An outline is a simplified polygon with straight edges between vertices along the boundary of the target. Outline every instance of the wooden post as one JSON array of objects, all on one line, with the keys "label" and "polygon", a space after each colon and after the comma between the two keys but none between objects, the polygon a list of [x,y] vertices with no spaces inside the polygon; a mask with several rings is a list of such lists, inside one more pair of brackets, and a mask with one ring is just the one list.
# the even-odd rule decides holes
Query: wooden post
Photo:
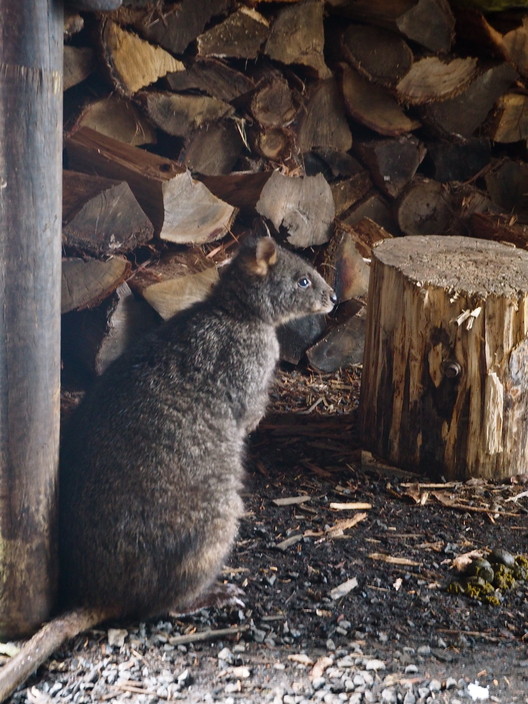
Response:
[{"label": "wooden post", "polygon": [[23,635],[35,629],[49,614],[54,598],[56,576],[54,547],[59,427],[61,209],[62,99],[62,3],[58,0],[0,0],[0,14],[4,37],[0,45],[0,234],[0,636],[4,638]]},{"label": "wooden post", "polygon": [[417,236],[384,240],[373,252],[360,408],[361,431],[365,448],[393,464],[411,470],[463,480],[474,476],[497,479],[528,472],[528,284],[528,252],[490,241],[460,237]]}]

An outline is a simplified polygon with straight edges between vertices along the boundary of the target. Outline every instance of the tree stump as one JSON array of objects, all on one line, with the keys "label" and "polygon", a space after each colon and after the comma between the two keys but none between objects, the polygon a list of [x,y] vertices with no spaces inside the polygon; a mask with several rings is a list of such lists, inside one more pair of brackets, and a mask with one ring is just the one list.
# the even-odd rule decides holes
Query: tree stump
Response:
[{"label": "tree stump", "polygon": [[410,470],[463,480],[473,476],[498,480],[528,471],[528,252],[494,242],[455,236],[417,236],[384,240],[373,252],[360,408],[361,431],[365,448],[393,464]]}]

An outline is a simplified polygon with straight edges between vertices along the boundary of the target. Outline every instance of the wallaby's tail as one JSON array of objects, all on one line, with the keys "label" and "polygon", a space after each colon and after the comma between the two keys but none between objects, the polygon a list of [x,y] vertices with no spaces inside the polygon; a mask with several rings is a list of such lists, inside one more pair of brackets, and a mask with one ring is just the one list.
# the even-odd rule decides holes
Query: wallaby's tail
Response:
[{"label": "wallaby's tail", "polygon": [[31,638],[24,644],[20,651],[7,662],[0,670],[0,702],[4,702],[32,673],[66,641],[85,630],[117,615],[101,608],[79,608],[59,616],[46,624]]}]

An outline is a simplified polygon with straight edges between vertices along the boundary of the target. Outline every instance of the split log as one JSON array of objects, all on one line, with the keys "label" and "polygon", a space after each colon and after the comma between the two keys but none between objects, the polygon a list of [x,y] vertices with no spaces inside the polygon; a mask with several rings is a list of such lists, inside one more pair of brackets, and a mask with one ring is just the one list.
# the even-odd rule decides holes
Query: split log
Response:
[{"label": "split log", "polygon": [[285,176],[275,170],[264,186],[256,207],[257,212],[271,221],[278,232],[283,227],[287,234],[288,242],[294,246],[304,248],[322,244],[330,239],[331,225],[335,215],[335,209],[332,194],[330,187],[322,175],[311,177],[296,178]]},{"label": "split log", "polygon": [[198,56],[229,57],[244,59],[255,59],[262,45],[269,35],[269,23],[262,15],[252,8],[241,7],[220,23],[212,27],[197,37]]},{"label": "split log", "polygon": [[122,354],[130,344],[159,324],[160,319],[144,301],[135,299],[127,283],[122,283],[104,305],[96,308],[63,316],[62,333],[62,349],[63,357],[81,367],[91,375],[100,375],[112,361]]},{"label": "split log", "polygon": [[498,99],[515,81],[517,74],[513,67],[504,63],[489,68],[484,71],[465,87],[459,95],[440,102],[435,102],[423,107],[421,112],[423,120],[438,133],[448,135],[457,138],[469,138],[484,121]]},{"label": "split log", "polygon": [[398,226],[394,218],[391,205],[379,193],[371,192],[357,204],[352,207],[349,211],[341,216],[341,221],[345,224],[355,226],[366,217],[391,233],[398,233]]},{"label": "split log", "polygon": [[217,269],[198,247],[190,247],[182,251],[170,251],[165,253],[160,260],[138,270],[128,282],[132,290],[143,298],[163,319],[167,319],[177,312],[206,297],[218,279]]},{"label": "split log", "polygon": [[366,319],[366,308],[364,305],[357,313],[344,322],[332,327],[320,340],[307,351],[307,358],[311,366],[322,372],[332,373],[347,365],[362,364],[365,339]]},{"label": "split log", "polygon": [[384,87],[373,84],[347,65],[341,63],[339,69],[341,80],[341,86],[347,112],[350,116],[371,129],[383,135],[390,136],[398,136],[409,132],[420,126],[419,122],[407,116],[394,97]]},{"label": "split log", "polygon": [[392,236],[380,226],[368,218],[363,218],[354,227],[336,220],[335,231],[331,240],[324,253],[320,268],[326,280],[335,290],[339,303],[365,297],[368,291],[369,279],[369,264],[372,254],[373,246],[387,238]]},{"label": "split log", "polygon": [[372,186],[371,180],[367,172],[363,171],[347,179],[336,181],[330,184],[331,189],[334,201],[336,217],[338,217],[348,210],[369,192]]},{"label": "split log", "polygon": [[151,124],[135,106],[134,104],[118,95],[113,94],[90,103],[84,106],[81,113],[77,117],[70,132],[74,132],[81,127],[87,127],[114,139],[136,146],[156,143],[156,133]]},{"label": "split log", "polygon": [[398,35],[379,27],[366,25],[352,24],[345,31],[342,36],[341,45],[344,58],[363,76],[370,81],[389,87],[395,86],[409,70],[413,62],[413,54],[407,43]]},{"label": "split log", "polygon": [[236,212],[234,207],[220,200],[210,192],[204,184],[195,180],[177,163],[104,136],[88,128],[82,128],[66,139],[67,151],[70,165],[77,170],[92,172],[111,178],[127,181],[139,203],[153,224],[157,235],[166,240],[181,243],[197,243],[211,241],[224,236],[229,229]]},{"label": "split log", "polygon": [[168,74],[166,80],[172,90],[181,92],[185,91],[198,90],[203,92],[210,96],[226,102],[230,102],[254,90],[255,84],[252,78],[234,69],[221,60],[213,58],[198,58],[190,67],[183,71]]},{"label": "split log", "polygon": [[112,19],[123,26],[130,26],[143,37],[153,44],[157,44],[173,54],[182,54],[188,46],[204,29],[206,25],[213,17],[222,13],[230,6],[230,0],[201,0],[197,4],[196,0],[182,0],[176,3],[172,2],[160,4],[148,3],[145,8],[123,7],[111,15]]},{"label": "split log", "polygon": [[238,160],[244,148],[244,142],[233,120],[227,120],[204,126],[195,132],[186,140],[184,148],[179,158],[192,171],[200,174],[213,175],[226,174],[230,173]]},{"label": "split log", "polygon": [[516,68],[523,77],[528,78],[528,17],[524,16],[520,26],[504,35],[502,45],[507,58]]},{"label": "split log", "polygon": [[505,159],[495,165],[485,176],[486,187],[492,202],[503,211],[514,215],[519,222],[528,223],[528,164],[509,159]]},{"label": "split log", "polygon": [[[345,107],[335,79],[331,78],[326,80],[318,82],[309,94],[307,101],[299,113],[299,118],[297,126],[297,147],[300,152],[306,152],[314,148],[329,148],[344,152],[348,151],[352,145],[352,135],[345,114]],[[322,114],[326,117],[321,119]]]},{"label": "split log", "polygon": [[261,81],[252,96],[249,107],[251,113],[260,126],[267,128],[283,127],[291,122],[295,116],[298,108],[293,98],[292,91],[287,81],[280,72],[267,70],[265,74],[265,78]]},{"label": "split log", "polygon": [[445,61],[435,56],[423,58],[415,61],[409,70],[396,86],[396,90],[399,100],[414,105],[419,105],[431,102],[444,100],[453,97],[459,93],[477,77],[477,59],[473,57],[456,58],[449,61]]},{"label": "split log", "polygon": [[392,464],[414,471],[460,480],[476,477],[499,480],[525,472],[528,465],[528,397],[525,392],[528,378],[528,253],[493,242],[460,237],[433,236],[387,240],[374,249],[360,404],[360,424],[365,448]]},{"label": "split log", "polygon": [[398,224],[403,233],[409,235],[430,235],[446,232],[453,218],[453,207],[451,193],[447,186],[433,180],[418,178],[404,190],[399,200],[396,211]]},{"label": "split log", "polygon": [[248,131],[250,145],[255,152],[268,160],[272,163],[279,163],[291,156],[294,152],[294,133],[290,130],[279,127],[273,128],[262,128],[256,127]]},{"label": "split log", "polygon": [[492,118],[491,125],[488,133],[492,140],[502,143],[512,143],[528,139],[528,96],[520,93],[512,93],[503,94],[498,101],[495,113]]},{"label": "split log", "polygon": [[328,4],[335,10],[348,16],[377,24],[397,32],[417,43],[434,52],[446,52],[450,50],[454,35],[455,22],[448,0],[356,0],[352,3],[347,0],[329,0]]},{"label": "split log", "polygon": [[155,82],[167,73],[185,69],[183,63],[177,60],[164,50],[141,39],[137,35],[122,28],[116,23],[106,19],[101,26],[100,39],[101,49],[110,78],[117,89],[126,95],[131,95],[143,88]]},{"label": "split log", "polygon": [[61,313],[67,313],[74,310],[81,310],[97,306],[117,289],[126,279],[130,273],[131,268],[130,264],[126,259],[119,257],[111,257],[104,261],[94,259],[66,258],[62,260],[61,293]]},{"label": "split log", "polygon": [[234,172],[230,174],[218,176],[205,176],[201,179],[214,195],[235,207],[245,211],[254,210],[256,206],[265,185],[272,175],[272,172],[248,172]]},{"label": "split log", "polygon": [[185,137],[202,126],[232,115],[234,111],[231,105],[220,100],[206,96],[190,95],[154,91],[138,93],[137,97],[144,106],[145,110],[153,124],[170,135]]},{"label": "split log", "polygon": [[63,83],[63,90],[66,90],[83,81],[96,69],[96,63],[93,49],[89,47],[82,47],[64,46],[63,64],[63,70],[64,74]]},{"label": "split log", "polygon": [[65,170],[63,174],[63,243],[70,248],[86,251],[97,256],[128,252],[152,239],[154,227],[139,205],[127,183]]},{"label": "split log", "polygon": [[427,142],[427,151],[426,162],[431,171],[432,178],[440,182],[448,182],[453,181],[464,182],[470,179],[480,172],[489,163],[491,156],[491,147],[490,140],[483,138],[471,138],[467,142],[461,143],[442,140]]},{"label": "split log", "polygon": [[280,348],[280,359],[282,361],[297,365],[301,361],[309,347],[321,337],[326,328],[326,316],[322,315],[310,315],[299,319],[291,321],[281,326],[277,331]]},{"label": "split log", "polygon": [[363,162],[367,166],[374,182],[380,191],[393,198],[397,197],[414,176],[426,153],[424,145],[414,137],[403,136],[397,139],[389,139],[364,141],[356,145],[356,150]]},{"label": "split log", "polygon": [[332,75],[325,63],[323,55],[324,43],[323,15],[324,9],[324,3],[319,0],[304,0],[290,6],[285,6],[280,9],[271,27],[270,33],[265,46],[264,53],[274,60],[287,65],[298,65],[312,69],[318,78],[327,78]]}]

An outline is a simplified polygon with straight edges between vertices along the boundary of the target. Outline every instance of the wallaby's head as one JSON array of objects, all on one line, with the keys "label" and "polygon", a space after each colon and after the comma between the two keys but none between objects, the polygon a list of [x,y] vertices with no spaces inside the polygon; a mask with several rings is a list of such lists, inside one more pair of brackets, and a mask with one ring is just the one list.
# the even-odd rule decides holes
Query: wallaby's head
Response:
[{"label": "wallaby's head", "polygon": [[262,237],[243,245],[239,253],[232,264],[232,280],[238,287],[239,296],[244,298],[249,308],[267,322],[278,325],[293,319],[316,313],[329,313],[336,303],[336,295],[332,289],[312,266],[299,256],[279,246],[269,237]]}]

